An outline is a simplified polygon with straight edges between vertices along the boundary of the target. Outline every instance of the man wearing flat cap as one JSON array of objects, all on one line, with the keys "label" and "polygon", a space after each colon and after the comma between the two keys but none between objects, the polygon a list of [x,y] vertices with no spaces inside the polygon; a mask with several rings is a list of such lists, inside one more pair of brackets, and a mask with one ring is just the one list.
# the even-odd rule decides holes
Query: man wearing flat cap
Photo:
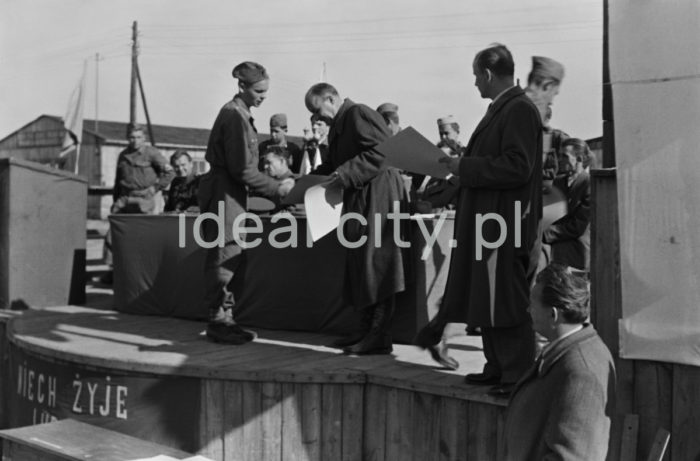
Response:
[{"label": "man wearing flat cap", "polygon": [[383,117],[392,135],[396,135],[401,130],[398,112],[399,107],[395,104],[387,102],[388,103],[384,103],[377,107],[376,111]]},{"label": "man wearing flat cap", "polygon": [[[303,153],[300,147],[294,143],[287,141],[286,137],[288,129],[287,124],[287,115],[283,113],[278,113],[271,116],[269,123],[270,129],[270,139],[260,143],[259,148],[259,156],[261,161],[270,146],[278,146],[286,149],[289,153],[290,166],[293,172],[298,173],[301,167]],[[260,168],[262,171],[262,163]]]}]

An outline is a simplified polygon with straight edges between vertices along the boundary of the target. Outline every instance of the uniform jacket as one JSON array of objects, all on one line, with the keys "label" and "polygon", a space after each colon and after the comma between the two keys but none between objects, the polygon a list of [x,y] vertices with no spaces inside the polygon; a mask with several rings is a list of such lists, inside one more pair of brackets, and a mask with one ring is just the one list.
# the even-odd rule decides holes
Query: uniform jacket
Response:
[{"label": "uniform jacket", "polygon": [[166,159],[155,147],[143,144],[138,150],[127,148],[120,153],[117,162],[117,169],[113,197],[115,201],[120,197],[128,196],[135,192],[140,192],[152,187],[152,193],[166,188],[174,176],[172,169]]},{"label": "uniform jacket", "polygon": [[[542,215],[542,130],[539,111],[519,87],[513,87],[496,100],[489,108],[472,135],[459,165],[460,191],[456,209],[454,237],[458,245],[452,249],[449,272],[441,312],[451,322],[464,322],[474,326],[508,327],[523,323],[529,319],[526,309],[529,304],[529,284],[527,279],[533,264],[530,254],[539,239],[538,228]],[[476,225],[476,216],[481,213],[484,218],[487,213],[497,213],[505,223],[505,241],[496,249],[481,248],[481,260],[478,259],[476,244],[479,232]],[[502,228],[494,218],[484,221],[480,232],[485,242],[497,242]],[[516,233],[521,241],[516,248]]]},{"label": "uniform jacket", "polygon": [[210,133],[205,159],[211,164],[211,170],[200,178],[198,197],[201,212],[218,212],[218,202],[223,200],[225,215],[224,221],[226,243],[233,242],[232,227],[235,218],[246,211],[248,193],[270,197],[276,196],[279,182],[262,173],[258,168],[259,161],[257,135],[252,116],[244,102],[237,96],[221,108]]},{"label": "uniform jacket", "polygon": [[[363,308],[381,301],[392,295],[405,289],[405,264],[408,260],[394,242],[393,229],[387,215],[393,208],[393,203],[398,202],[401,210],[406,212],[406,195],[403,182],[398,171],[385,165],[383,155],[372,148],[391,136],[382,116],[368,107],[345,99],[330,127],[328,159],[312,173],[328,175],[336,171],[344,186],[343,213],[359,213],[367,219],[367,225],[362,225],[356,220],[349,220],[344,228],[344,237],[352,243],[364,236],[368,238],[366,244],[356,249],[349,249],[347,255],[345,293],[346,300],[355,308]],[[375,215],[380,216],[379,227],[375,227]],[[376,233],[379,235],[381,245],[375,246]]]},{"label": "uniform jacket", "polygon": [[543,233],[543,241],[551,246],[551,261],[570,266],[582,270],[589,270],[590,262],[590,213],[591,209],[590,194],[590,174],[584,171],[576,176],[570,185],[567,184],[567,178],[563,175],[554,180],[554,186],[561,190],[567,198],[568,210],[567,214],[550,225]]},{"label": "uniform jacket", "polygon": [[510,461],[551,460],[584,461],[604,461],[608,450],[610,424],[615,404],[615,371],[610,353],[591,325],[585,325],[583,329],[553,345],[551,350],[545,350],[540,364],[539,359],[517,384],[509,402],[505,425],[506,459]]}]

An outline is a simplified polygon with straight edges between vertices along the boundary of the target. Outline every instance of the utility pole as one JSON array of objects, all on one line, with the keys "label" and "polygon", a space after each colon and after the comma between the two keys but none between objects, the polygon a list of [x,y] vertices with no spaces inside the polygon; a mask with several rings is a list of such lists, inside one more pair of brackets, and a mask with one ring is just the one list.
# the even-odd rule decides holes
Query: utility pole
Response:
[{"label": "utility pole", "polygon": [[130,126],[136,125],[137,90],[136,86],[137,84],[137,67],[138,63],[137,60],[139,52],[138,35],[138,28],[137,21],[134,21],[132,28],[132,61],[131,74],[130,97],[130,116],[129,120]]},{"label": "utility pole", "polygon": [[99,72],[99,64],[100,56],[98,52],[95,55],[95,106],[94,127],[94,131],[96,135],[99,133]]}]

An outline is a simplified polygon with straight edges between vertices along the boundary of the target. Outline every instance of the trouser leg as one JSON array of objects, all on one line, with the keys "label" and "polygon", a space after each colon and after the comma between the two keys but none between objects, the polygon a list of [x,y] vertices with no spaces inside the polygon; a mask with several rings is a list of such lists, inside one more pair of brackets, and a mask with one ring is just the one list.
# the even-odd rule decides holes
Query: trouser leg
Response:
[{"label": "trouser leg", "polygon": [[487,363],[484,369],[485,373],[498,370],[501,377],[501,383],[508,384],[516,383],[534,362],[535,338],[530,320],[516,326],[504,328],[483,328],[484,333],[482,337],[484,341],[484,353],[487,359]]},{"label": "trouser leg", "polygon": [[204,276],[205,284],[205,292],[203,300],[203,309],[207,310],[211,321],[222,311],[230,310],[234,304],[232,288],[230,286],[236,271],[240,265],[242,257],[242,251],[241,247],[235,244],[229,244],[221,248],[216,247],[208,250],[205,262]]}]

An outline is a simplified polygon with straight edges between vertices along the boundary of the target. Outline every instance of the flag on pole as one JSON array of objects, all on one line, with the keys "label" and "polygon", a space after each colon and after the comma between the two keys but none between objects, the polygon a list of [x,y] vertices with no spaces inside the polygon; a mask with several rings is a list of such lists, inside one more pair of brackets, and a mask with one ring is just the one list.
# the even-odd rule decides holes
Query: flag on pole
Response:
[{"label": "flag on pole", "polygon": [[65,133],[59,158],[62,158],[75,151],[74,173],[78,174],[79,146],[81,141],[83,128],[83,99],[85,75],[85,65],[82,74],[77,85],[71,94],[64,120]]}]

